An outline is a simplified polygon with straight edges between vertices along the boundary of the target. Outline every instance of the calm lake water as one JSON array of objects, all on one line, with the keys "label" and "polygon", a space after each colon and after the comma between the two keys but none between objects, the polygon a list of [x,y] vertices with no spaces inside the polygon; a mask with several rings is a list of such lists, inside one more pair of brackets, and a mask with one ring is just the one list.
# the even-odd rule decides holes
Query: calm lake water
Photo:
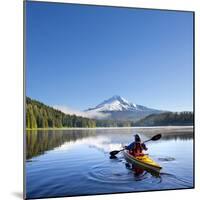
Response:
[{"label": "calm lake water", "polygon": [[[49,131],[27,131],[26,138],[27,138],[26,186],[27,198],[32,198],[66,196],[84,195],[108,193],[128,192],[154,190],[189,188],[193,187],[193,128],[173,128],[170,127],[166,128],[158,128],[106,129],[63,130]],[[152,158],[163,167],[159,176],[156,177],[146,172],[138,175],[132,170],[128,169],[122,153],[117,154],[117,159],[109,159],[109,151],[120,149],[122,144],[127,144],[131,142],[135,133],[139,133],[142,139],[145,140],[158,133],[162,133],[163,137],[159,141],[147,143],[148,151],[151,158]]]}]

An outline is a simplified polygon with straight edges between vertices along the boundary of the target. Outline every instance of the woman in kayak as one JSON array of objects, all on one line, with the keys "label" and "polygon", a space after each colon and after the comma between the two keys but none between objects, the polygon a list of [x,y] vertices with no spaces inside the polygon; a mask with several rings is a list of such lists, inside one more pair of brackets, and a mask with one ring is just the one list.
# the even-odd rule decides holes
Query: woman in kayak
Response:
[{"label": "woman in kayak", "polygon": [[141,140],[138,134],[136,134],[135,137],[135,141],[133,142],[129,145],[124,148],[130,151],[129,152],[129,153],[134,156],[142,156],[144,155],[143,150],[147,151],[147,148],[145,144],[141,142]]}]

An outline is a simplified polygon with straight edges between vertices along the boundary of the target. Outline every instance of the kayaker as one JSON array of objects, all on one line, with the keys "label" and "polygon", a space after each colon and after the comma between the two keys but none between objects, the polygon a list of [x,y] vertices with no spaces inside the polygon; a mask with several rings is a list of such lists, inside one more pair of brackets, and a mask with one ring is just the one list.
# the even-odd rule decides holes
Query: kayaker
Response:
[{"label": "kayaker", "polygon": [[148,149],[145,144],[141,142],[140,136],[137,134],[135,136],[135,141],[130,144],[129,145],[125,147],[128,151],[129,149],[129,153],[134,156],[142,156],[144,155],[143,150],[147,151]]}]

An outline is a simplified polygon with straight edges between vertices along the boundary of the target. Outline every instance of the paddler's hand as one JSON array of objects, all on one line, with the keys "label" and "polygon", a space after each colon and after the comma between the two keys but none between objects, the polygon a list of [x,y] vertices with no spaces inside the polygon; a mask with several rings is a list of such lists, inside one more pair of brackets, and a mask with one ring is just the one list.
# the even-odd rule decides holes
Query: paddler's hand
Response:
[{"label": "paddler's hand", "polygon": [[144,143],[142,143],[142,147],[146,152],[148,149]]}]

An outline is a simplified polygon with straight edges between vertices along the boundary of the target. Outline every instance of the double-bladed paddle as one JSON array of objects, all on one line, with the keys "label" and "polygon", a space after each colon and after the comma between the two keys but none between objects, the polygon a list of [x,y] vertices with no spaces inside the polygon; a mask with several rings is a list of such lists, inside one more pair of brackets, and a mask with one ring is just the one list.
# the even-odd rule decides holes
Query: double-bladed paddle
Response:
[{"label": "double-bladed paddle", "polygon": [[[154,136],[150,139],[143,142],[144,143],[151,141],[155,141],[159,140],[162,136],[161,134],[158,134]],[[115,157],[115,155],[124,150],[124,148],[120,150],[115,150],[110,152],[111,157]]]}]

